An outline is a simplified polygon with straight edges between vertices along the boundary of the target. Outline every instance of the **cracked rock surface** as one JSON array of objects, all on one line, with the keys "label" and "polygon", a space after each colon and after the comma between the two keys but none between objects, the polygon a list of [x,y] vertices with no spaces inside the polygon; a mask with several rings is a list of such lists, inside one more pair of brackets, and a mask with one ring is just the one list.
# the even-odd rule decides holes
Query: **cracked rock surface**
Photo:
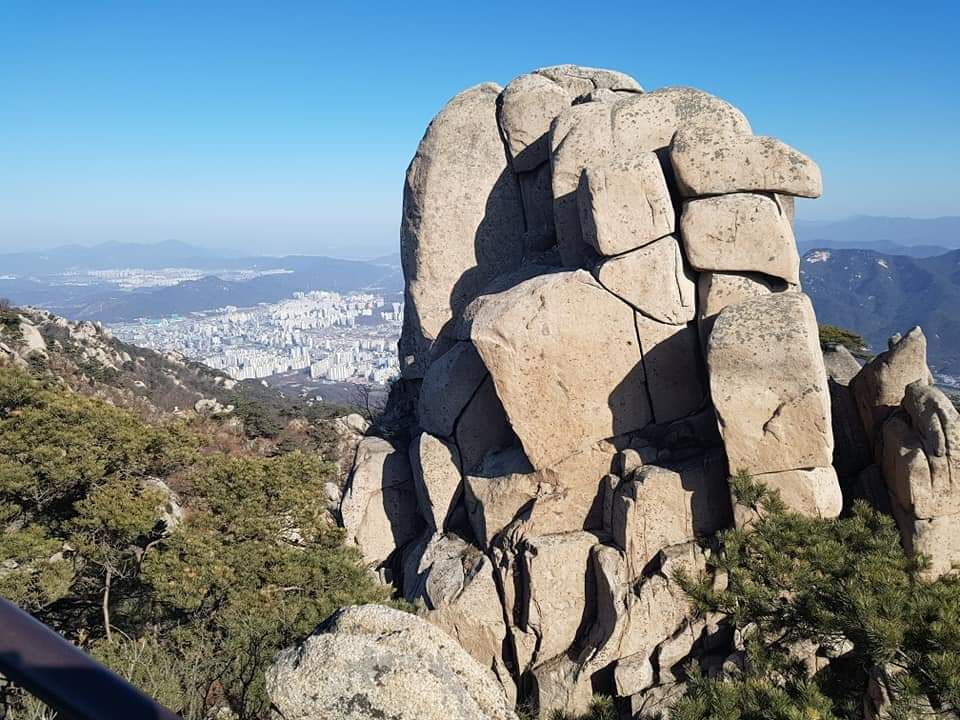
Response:
[{"label": "cracked rock surface", "polygon": [[[833,518],[856,497],[878,498],[892,508],[907,545],[932,555],[931,574],[945,572],[960,553],[960,417],[930,381],[922,332],[914,329],[865,366],[828,348],[829,380],[812,305],[800,288],[792,196],[817,197],[823,188],[819,169],[810,158],[774,138],[754,136],[745,115],[717,96],[693,88],[671,87],[644,92],[637,80],[615,71],[564,65],[532,70],[501,87],[489,82],[460,92],[432,120],[407,172],[401,234],[406,304],[400,351],[402,369],[383,419],[361,440],[339,510],[347,536],[373,572],[417,606],[420,618],[381,608],[340,612],[302,646],[281,656],[271,677],[271,696],[288,718],[509,718],[519,702],[540,718],[585,713],[594,690],[612,695],[638,718],[662,711],[683,689],[689,661],[706,671],[736,660],[731,629],[694,615],[672,575],[680,567],[721,588],[698,541],[721,529],[751,522],[750,512],[731,503],[728,478],[742,469],[778,492],[792,511]],[[834,464],[834,427],[843,428],[844,457],[858,460]]]}]

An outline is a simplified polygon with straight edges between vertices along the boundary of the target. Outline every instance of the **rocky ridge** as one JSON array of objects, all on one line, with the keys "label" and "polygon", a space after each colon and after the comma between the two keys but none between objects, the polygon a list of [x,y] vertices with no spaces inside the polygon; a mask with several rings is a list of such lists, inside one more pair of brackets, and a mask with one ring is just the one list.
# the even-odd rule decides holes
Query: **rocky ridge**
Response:
[{"label": "rocky ridge", "polygon": [[[750,516],[732,503],[727,478],[741,470],[780,492],[790,509],[815,517],[835,517],[854,496],[891,504],[907,545],[933,555],[930,573],[945,572],[960,550],[952,525],[960,496],[953,488],[960,437],[958,413],[931,383],[921,331],[891,341],[891,349],[863,368],[840,348],[822,353],[812,304],[800,287],[799,258],[792,228],[793,196],[817,197],[823,185],[814,161],[774,138],[754,136],[743,113],[719,98],[689,87],[646,91],[623,73],[560,65],[522,75],[503,88],[487,82],[459,93],[432,121],[407,172],[401,240],[407,303],[400,353],[403,375],[392,391],[384,436],[361,439],[340,511],[343,525],[373,570],[496,677],[509,705],[521,704],[541,716],[584,713],[595,690],[613,694],[634,717],[657,716],[683,688],[685,665],[695,660],[706,673],[720,672],[735,648],[730,628],[693,615],[673,573],[707,576],[707,553],[697,541]],[[296,717],[327,717],[341,700],[321,692]],[[464,690],[449,685],[433,689],[441,707]],[[376,711],[405,719],[418,713],[383,704]]]}]

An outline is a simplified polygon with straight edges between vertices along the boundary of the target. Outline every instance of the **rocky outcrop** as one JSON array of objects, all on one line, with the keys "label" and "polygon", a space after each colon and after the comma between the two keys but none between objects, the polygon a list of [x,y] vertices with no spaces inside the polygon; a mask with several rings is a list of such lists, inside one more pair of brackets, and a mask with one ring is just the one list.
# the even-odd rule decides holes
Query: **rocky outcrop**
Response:
[{"label": "rocky outcrop", "polygon": [[791,470],[831,467],[833,448],[829,392],[812,304],[805,295],[795,291],[762,296],[731,305],[720,312],[709,338],[707,355],[711,392],[731,469],[759,476]]},{"label": "rocky outcrop", "polygon": [[785,195],[815,198],[822,194],[822,180],[819,168],[811,159],[775,138],[750,135],[744,133],[718,132],[716,128],[682,128],[672,139],[670,157],[680,191],[685,197],[748,192],[780,193]]},{"label": "rocky outcrop", "polygon": [[704,340],[708,337],[718,314],[726,307],[749,299],[787,290],[787,284],[757,273],[736,273],[705,271],[698,274],[698,316],[701,335]]},{"label": "rocky outcrop", "polygon": [[[728,475],[743,468],[779,492],[790,508],[812,516],[834,517],[843,504],[835,468],[830,390],[811,302],[799,289],[799,262],[792,227],[792,195],[819,195],[820,172],[807,157],[771,138],[754,137],[745,116],[720,98],[685,87],[643,92],[632,78],[610,71],[559,65],[521,75],[506,86],[480,85],[457,96],[432,122],[408,171],[402,237],[408,318],[401,345],[408,404],[392,403],[388,411],[403,419],[391,441],[364,438],[340,509],[349,536],[428,621],[445,630],[498,681],[494,686],[547,719],[552,712],[583,713],[595,689],[619,696],[623,707],[662,711],[683,688],[685,666],[692,661],[711,668],[732,649],[726,630],[694,615],[673,576],[677,569],[718,584],[697,541],[747,518],[731,506]],[[935,442],[934,401],[918,396],[909,427],[919,445]],[[936,446],[927,467],[943,467]],[[426,678],[428,698],[436,692],[433,676]]]},{"label": "rocky outcrop", "polygon": [[934,576],[949,572],[960,553],[960,425],[960,416],[950,400],[937,388],[918,379],[906,387],[901,410],[893,414],[883,425],[881,468],[890,493],[891,503],[907,547],[928,556],[930,562],[929,573]]},{"label": "rocky outcrop", "polygon": [[641,313],[658,322],[670,324],[686,324],[694,319],[696,305],[695,300],[696,288],[691,271],[686,265],[677,240],[672,236],[666,236],[638,249],[602,261],[595,268],[595,276],[601,285]]},{"label": "rocky outcrop", "polygon": [[[924,554],[929,560],[927,575],[932,578],[950,572],[960,557],[960,450],[960,415],[945,394],[934,386],[926,361],[926,341],[920,328],[913,328],[904,336],[890,337],[888,349],[862,367],[850,383],[866,436],[867,452],[871,452],[877,464],[862,471],[856,488],[864,499],[881,508],[889,507],[897,521],[905,548]],[[878,497],[878,481],[882,478],[887,497]]]},{"label": "rocky outcrop", "polygon": [[628,162],[611,162],[606,165],[589,166],[582,171],[577,191],[577,199],[583,238],[600,255],[611,256],[637,249],[674,232],[675,216],[667,183],[656,155],[652,153],[644,153]]},{"label": "rocky outcrop", "polygon": [[444,437],[452,437],[458,419],[487,376],[487,370],[472,344],[468,342],[458,342],[432,364],[425,373],[419,396],[418,418],[420,426],[427,432]]},{"label": "rocky outcrop", "polygon": [[[595,441],[643,428],[652,419],[632,309],[597,283],[590,274],[581,270],[535,277],[485,301],[473,321],[471,337],[493,379],[494,385],[512,426],[535,468],[549,467]],[[604,347],[604,363],[591,363],[588,359],[595,347]]]},{"label": "rocky outcrop", "polygon": [[447,528],[459,501],[462,474],[459,452],[455,445],[426,433],[422,433],[412,442],[409,453],[413,474],[413,482],[421,515],[430,528],[442,531]]},{"label": "rocky outcrop", "polygon": [[418,512],[418,507],[409,460],[406,454],[397,450],[388,441],[374,437],[365,437],[358,445],[353,468],[340,507],[340,520],[347,533],[346,540],[357,545],[367,565],[379,569],[393,556],[396,549],[402,547],[417,535],[423,524]]},{"label": "rocky outcrop", "polygon": [[688,260],[693,268],[700,271],[749,271],[773,276],[795,285],[799,283],[799,256],[789,220],[774,200],[764,194],[736,193],[691,200],[684,202],[680,227]]},{"label": "rocky outcrop", "polygon": [[833,463],[844,489],[844,496],[852,499],[861,495],[853,489],[858,477],[872,462],[872,453],[850,385],[861,369],[861,364],[846,347],[834,345],[824,348],[823,355],[830,393],[832,422],[835,445]]},{"label": "rocky outcrop", "polygon": [[891,337],[888,349],[868,364],[851,381],[850,386],[869,440],[876,447],[884,421],[898,408],[904,397],[906,387],[913,382],[920,380],[928,384],[932,383],[932,378],[926,362],[926,339],[921,329],[915,326],[904,337]]},{"label": "rocky outcrop", "polygon": [[[742,113],[720,99],[701,91],[688,88],[665,88],[648,94],[635,94],[608,102],[588,102],[576,105],[558,115],[551,125],[550,138],[554,217],[561,262],[568,267],[581,267],[595,256],[595,251],[585,237],[581,221],[579,193],[585,168],[615,164],[638,165],[646,154],[666,148],[678,129],[685,127],[703,127],[749,133],[749,125]],[[638,217],[636,209],[625,217]],[[651,216],[658,215],[651,207]]]}]

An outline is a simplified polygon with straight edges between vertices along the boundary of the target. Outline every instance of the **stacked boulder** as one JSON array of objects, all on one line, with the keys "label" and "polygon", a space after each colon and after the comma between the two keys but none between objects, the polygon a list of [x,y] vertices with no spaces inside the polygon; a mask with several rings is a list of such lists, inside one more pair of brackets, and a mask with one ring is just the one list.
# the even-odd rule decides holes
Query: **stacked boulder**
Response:
[{"label": "stacked boulder", "polygon": [[920,328],[915,327],[905,335],[891,337],[888,349],[862,368],[849,384],[874,461],[860,472],[858,486],[867,500],[880,496],[897,521],[905,548],[922,553],[930,560],[926,575],[932,578],[949,572],[960,557],[960,415],[948,397],[935,386],[926,362],[926,340]]},{"label": "stacked boulder", "polygon": [[406,175],[401,241],[406,284],[405,326],[400,344],[402,372],[387,415],[402,420],[389,437],[362,440],[340,510],[343,524],[372,567],[496,675],[510,701],[532,706],[544,719],[554,711],[581,713],[595,690],[616,694],[638,714],[656,713],[682,686],[685,663],[695,657],[705,669],[722,665],[730,648],[727,629],[694,616],[672,577],[679,568],[694,576],[707,574],[707,558],[696,541],[736,522],[727,477],[742,470],[780,491],[790,507],[813,516],[834,517],[843,504],[833,460],[831,397],[811,302],[799,288],[799,260],[792,227],[793,197],[817,197],[822,189],[819,169],[809,158],[773,138],[755,136],[742,112],[715,96],[685,87],[647,92],[623,73],[562,65],[522,75],[503,88],[487,83],[459,93],[431,122]]}]

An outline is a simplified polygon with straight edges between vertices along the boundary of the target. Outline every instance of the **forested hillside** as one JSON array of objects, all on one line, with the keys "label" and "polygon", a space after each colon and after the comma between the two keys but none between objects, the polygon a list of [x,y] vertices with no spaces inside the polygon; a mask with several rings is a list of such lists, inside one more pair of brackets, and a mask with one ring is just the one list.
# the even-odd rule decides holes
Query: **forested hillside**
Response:
[{"label": "forested hillside", "polygon": [[[355,550],[347,548],[328,508],[342,476],[336,461],[351,448],[342,422],[325,420],[331,407],[299,408],[261,388],[259,397],[205,369],[132,348],[117,350],[128,358],[110,356],[111,342],[91,326],[86,332],[97,342],[79,342],[76,326],[61,324],[40,335],[27,316],[6,307],[0,359],[0,593],[86,649],[185,718],[204,718],[222,709],[241,719],[267,717],[262,671],[280,648],[297,641],[339,606],[387,598],[357,561]],[[29,699],[16,696],[11,717],[47,717]],[[83,357],[96,344],[102,356]]]}]

